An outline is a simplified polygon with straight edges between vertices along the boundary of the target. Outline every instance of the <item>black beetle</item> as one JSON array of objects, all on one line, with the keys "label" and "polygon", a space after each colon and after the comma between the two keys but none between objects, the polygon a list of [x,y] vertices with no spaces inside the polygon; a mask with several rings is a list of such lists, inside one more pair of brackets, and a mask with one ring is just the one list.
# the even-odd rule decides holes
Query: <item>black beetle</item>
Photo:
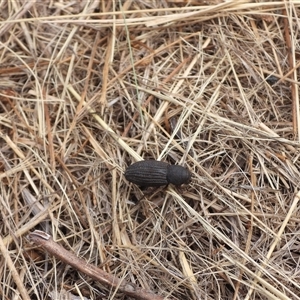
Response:
[{"label": "black beetle", "polygon": [[273,75],[271,75],[267,77],[266,80],[270,85],[274,85],[279,79],[275,76]]},{"label": "black beetle", "polygon": [[129,181],[140,186],[145,187],[153,187],[167,185],[170,183],[178,186],[185,183],[189,183],[191,179],[191,174],[189,170],[181,166],[177,165],[171,165],[167,163],[159,161],[153,160],[145,160],[134,163],[127,168],[125,172],[125,178]]}]

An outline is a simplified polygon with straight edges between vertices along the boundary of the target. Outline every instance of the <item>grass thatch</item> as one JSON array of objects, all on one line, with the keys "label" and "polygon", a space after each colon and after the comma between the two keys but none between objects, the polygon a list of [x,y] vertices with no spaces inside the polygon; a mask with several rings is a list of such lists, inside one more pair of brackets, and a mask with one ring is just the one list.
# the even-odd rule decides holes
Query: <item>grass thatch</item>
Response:
[{"label": "grass thatch", "polygon": [[[147,292],[158,299],[300,299],[300,227],[299,223],[300,175],[299,151],[300,129],[299,97],[300,35],[300,4],[299,0],[281,1],[122,0],[58,1],[1,1],[0,43],[1,192],[0,250],[1,254],[0,299],[67,299],[147,299]],[[177,188],[142,190],[126,181],[123,174],[126,167],[142,157],[156,159],[187,166],[193,174],[193,183]],[[53,254],[45,245],[43,251],[31,234],[36,229],[50,234],[57,244],[76,256]],[[120,280],[116,290],[112,284],[87,275],[82,269],[76,270],[77,257]]]}]

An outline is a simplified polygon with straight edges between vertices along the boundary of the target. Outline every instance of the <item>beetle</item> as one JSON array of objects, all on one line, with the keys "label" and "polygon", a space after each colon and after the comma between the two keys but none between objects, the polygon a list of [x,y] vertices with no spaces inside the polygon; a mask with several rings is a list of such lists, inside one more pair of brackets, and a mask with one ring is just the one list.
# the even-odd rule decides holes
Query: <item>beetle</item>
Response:
[{"label": "beetle", "polygon": [[124,175],[127,180],[133,183],[143,187],[156,187],[171,184],[178,186],[185,183],[189,183],[191,180],[191,175],[190,171],[186,168],[178,165],[171,165],[165,162],[154,160],[145,160],[134,163],[127,168]]},{"label": "beetle", "polygon": [[270,85],[273,85],[280,79],[276,77],[277,76],[271,75],[267,77],[266,80]]}]

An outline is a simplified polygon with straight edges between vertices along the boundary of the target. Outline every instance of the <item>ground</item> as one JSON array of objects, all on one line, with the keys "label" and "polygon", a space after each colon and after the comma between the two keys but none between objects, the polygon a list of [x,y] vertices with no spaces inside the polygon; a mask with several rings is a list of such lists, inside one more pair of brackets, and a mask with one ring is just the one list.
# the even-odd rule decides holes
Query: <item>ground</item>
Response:
[{"label": "ground", "polygon": [[[300,157],[299,68],[300,64],[299,1],[203,1],[199,0],[81,1],[23,1],[0,1],[0,102],[1,148],[0,219],[1,299],[245,299],[300,299],[300,227],[299,223],[300,175]],[[123,173],[130,164],[141,159],[154,159],[187,167],[192,174],[192,181],[179,187],[141,188],[127,181]]]}]

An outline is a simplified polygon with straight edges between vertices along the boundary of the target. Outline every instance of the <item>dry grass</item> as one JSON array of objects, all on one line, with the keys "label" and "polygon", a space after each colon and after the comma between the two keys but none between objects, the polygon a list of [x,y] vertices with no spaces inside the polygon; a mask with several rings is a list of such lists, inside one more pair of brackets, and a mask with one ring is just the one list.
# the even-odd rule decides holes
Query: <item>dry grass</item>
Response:
[{"label": "dry grass", "polygon": [[[299,223],[300,175],[299,151],[300,129],[299,99],[300,19],[300,2],[296,0],[284,1],[203,1],[199,0],[79,1],[0,1],[0,55],[1,188],[0,251],[1,299],[63,299],[63,294],[71,299],[133,299],[108,285],[103,285],[29,242],[27,235],[37,229],[47,232],[65,249],[111,275],[168,299],[300,299],[300,227]],[[192,184],[178,188],[170,187],[156,191],[142,190],[126,181],[122,173],[127,166],[142,157],[158,159],[187,166],[193,173]]]}]

